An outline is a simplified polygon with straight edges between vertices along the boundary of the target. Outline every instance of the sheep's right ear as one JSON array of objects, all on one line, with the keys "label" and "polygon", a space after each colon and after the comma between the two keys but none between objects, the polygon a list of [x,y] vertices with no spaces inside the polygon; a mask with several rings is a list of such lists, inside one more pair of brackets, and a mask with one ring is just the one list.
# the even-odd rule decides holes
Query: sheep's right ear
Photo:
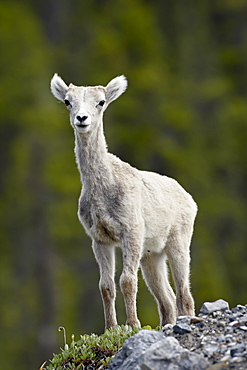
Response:
[{"label": "sheep's right ear", "polygon": [[68,87],[64,81],[55,73],[51,81],[51,86],[50,84],[52,94],[59,100],[64,101],[68,88]]}]

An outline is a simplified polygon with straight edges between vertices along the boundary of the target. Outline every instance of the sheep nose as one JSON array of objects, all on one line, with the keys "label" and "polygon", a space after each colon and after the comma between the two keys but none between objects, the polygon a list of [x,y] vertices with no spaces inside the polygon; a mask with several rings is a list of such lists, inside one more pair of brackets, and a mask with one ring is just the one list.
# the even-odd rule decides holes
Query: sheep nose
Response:
[{"label": "sheep nose", "polygon": [[77,115],[76,117],[79,122],[83,122],[87,120],[86,119],[88,118],[88,116],[84,115],[83,116]]}]

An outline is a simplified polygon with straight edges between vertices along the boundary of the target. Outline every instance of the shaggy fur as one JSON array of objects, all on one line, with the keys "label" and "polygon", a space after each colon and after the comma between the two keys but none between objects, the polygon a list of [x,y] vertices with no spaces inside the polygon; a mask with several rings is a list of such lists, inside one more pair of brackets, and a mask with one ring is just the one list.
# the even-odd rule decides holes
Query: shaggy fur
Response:
[{"label": "shaggy fur", "polygon": [[[120,285],[124,298],[128,325],[139,326],[136,307],[137,283],[137,276],[139,265],[147,285],[157,301],[161,326],[170,323],[174,324],[177,315],[194,315],[194,303],[190,292],[189,283],[190,245],[197,208],[192,198],[175,180],[155,173],[137,170],[108,152],[103,131],[103,113],[107,106],[124,92],[127,86],[127,82],[124,76],[115,77],[106,87],[101,86],[91,87],[78,87],[71,84],[68,86],[56,73],[51,82],[51,90],[54,96],[65,103],[70,112],[70,121],[75,133],[75,154],[83,186],[79,200],[78,216],[87,233],[92,238],[92,246],[100,271],[100,278],[99,285],[104,307],[105,329],[117,325],[115,306],[116,289],[114,280],[115,270],[115,246],[121,246],[123,256],[123,269],[120,279]],[[176,297],[169,283],[167,271],[167,258],[171,268],[176,289]]]}]

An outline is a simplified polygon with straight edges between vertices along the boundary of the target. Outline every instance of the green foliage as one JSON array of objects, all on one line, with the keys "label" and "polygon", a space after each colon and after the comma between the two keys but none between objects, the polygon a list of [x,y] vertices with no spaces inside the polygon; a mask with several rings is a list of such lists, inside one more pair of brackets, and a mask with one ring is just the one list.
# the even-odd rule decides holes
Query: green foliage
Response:
[{"label": "green foliage", "polygon": [[[61,370],[65,368],[72,369],[76,369],[83,368],[83,366],[90,365],[95,369],[99,369],[107,368],[111,359],[121,348],[125,340],[138,332],[141,328],[132,328],[126,325],[122,325],[114,328],[106,330],[104,334],[100,335],[93,334],[89,335],[81,335],[80,340],[74,342],[74,337],[72,334],[72,341],[69,347],[65,342],[65,348],[61,349],[61,353],[54,356],[49,365],[43,368],[45,370]],[[150,326],[146,326],[142,329],[147,329],[152,330]]]}]

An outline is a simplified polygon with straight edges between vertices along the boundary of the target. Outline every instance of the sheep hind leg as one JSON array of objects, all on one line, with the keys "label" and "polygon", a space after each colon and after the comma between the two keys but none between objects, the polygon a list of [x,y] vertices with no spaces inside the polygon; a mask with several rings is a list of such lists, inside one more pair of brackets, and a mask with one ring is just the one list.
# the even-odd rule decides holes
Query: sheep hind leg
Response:
[{"label": "sheep hind leg", "polygon": [[168,259],[172,273],[174,282],[176,289],[176,303],[179,317],[183,315],[191,316],[195,315],[194,302],[193,298],[190,291],[190,284],[189,280],[190,268],[190,243],[191,237],[188,237],[186,241],[184,235],[180,236],[178,233],[169,237],[167,244],[167,253]]},{"label": "sheep hind leg", "polygon": [[159,312],[160,320],[160,326],[163,326],[168,323],[175,324],[177,315],[176,308],[176,298],[172,288],[168,280],[167,265],[166,260],[166,256],[164,252],[160,254],[156,254],[152,253],[143,257],[141,261],[141,266],[142,274],[144,278],[149,289],[155,298],[157,302]]}]

